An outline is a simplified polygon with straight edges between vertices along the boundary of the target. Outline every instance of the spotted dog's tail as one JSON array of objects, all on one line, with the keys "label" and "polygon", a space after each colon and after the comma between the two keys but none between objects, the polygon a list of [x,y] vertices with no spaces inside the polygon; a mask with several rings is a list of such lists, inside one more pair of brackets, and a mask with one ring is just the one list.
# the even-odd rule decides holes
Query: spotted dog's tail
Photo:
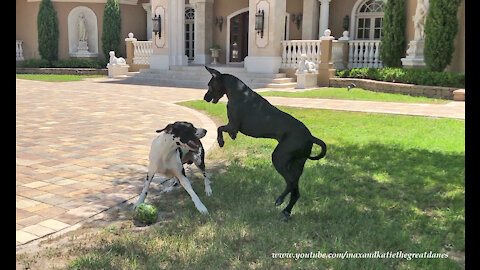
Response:
[{"label": "spotted dog's tail", "polygon": [[327,147],[325,143],[320,139],[316,138],[317,137],[312,136],[312,142],[320,146],[321,146],[322,149],[320,154],[316,156],[311,157],[313,156],[307,157],[311,160],[318,160],[324,157],[326,153],[327,149]]}]

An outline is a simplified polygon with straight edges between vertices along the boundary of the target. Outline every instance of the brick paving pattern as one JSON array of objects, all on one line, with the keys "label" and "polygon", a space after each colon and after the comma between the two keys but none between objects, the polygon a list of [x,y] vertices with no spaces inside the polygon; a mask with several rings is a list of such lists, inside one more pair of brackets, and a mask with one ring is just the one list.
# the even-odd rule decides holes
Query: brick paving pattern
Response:
[{"label": "brick paving pattern", "polygon": [[140,193],[147,170],[149,148],[152,140],[158,135],[154,131],[165,126],[169,123],[179,120],[191,121],[195,126],[205,128],[210,131],[202,141],[206,148],[211,147],[216,137],[215,124],[208,117],[195,111],[172,103],[184,100],[201,98],[205,92],[197,89],[167,88],[119,84],[114,84],[115,80],[98,79],[79,82],[46,82],[17,80],[16,87],[16,245],[22,244],[66,228],[120,203],[136,196]]}]

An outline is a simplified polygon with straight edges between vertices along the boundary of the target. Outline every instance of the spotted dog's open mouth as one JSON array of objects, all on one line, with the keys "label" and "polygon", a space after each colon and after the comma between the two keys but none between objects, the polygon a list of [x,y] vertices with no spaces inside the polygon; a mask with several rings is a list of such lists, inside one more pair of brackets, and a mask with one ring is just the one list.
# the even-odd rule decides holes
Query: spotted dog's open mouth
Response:
[{"label": "spotted dog's open mouth", "polygon": [[190,140],[187,142],[187,146],[193,151],[198,151],[198,150],[200,147],[200,142],[199,140],[195,141],[194,140]]}]

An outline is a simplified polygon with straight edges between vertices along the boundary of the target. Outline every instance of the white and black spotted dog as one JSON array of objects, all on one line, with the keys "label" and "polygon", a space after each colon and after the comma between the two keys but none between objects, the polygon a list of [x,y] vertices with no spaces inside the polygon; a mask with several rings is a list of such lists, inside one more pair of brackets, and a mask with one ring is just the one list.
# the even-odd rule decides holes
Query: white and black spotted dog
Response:
[{"label": "white and black spotted dog", "polygon": [[149,156],[149,161],[148,172],[144,187],[137,202],[134,205],[134,209],[145,200],[149,186],[155,174],[158,173],[167,178],[176,178],[175,183],[171,186],[175,185],[177,179],[191,197],[198,211],[205,214],[209,212],[192,188],[189,180],[186,176],[183,164],[190,164],[194,163],[203,173],[205,189],[206,195],[210,196],[212,193],[209,180],[206,175],[204,159],[205,153],[200,139],[206,135],[207,130],[200,128],[195,128],[190,122],[178,121],[172,124],[169,124],[163,129],[155,131],[160,134],[153,140]]}]

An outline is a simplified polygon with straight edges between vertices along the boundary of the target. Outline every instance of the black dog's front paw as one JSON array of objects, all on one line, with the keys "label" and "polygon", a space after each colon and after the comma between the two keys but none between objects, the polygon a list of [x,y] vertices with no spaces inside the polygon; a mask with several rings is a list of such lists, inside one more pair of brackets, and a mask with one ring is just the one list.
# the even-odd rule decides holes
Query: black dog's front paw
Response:
[{"label": "black dog's front paw", "polygon": [[217,138],[217,141],[220,147],[223,147],[224,145],[224,140],[221,138]]},{"label": "black dog's front paw", "polygon": [[284,210],[281,212],[280,221],[284,222],[287,222],[291,214],[288,212]]},{"label": "black dog's front paw", "polygon": [[281,203],[282,205],[284,201],[283,198],[279,197],[275,202],[275,206],[277,207],[281,205]]},{"label": "black dog's front paw", "polygon": [[235,132],[230,132],[228,133],[230,137],[234,140],[236,139],[237,133]]}]

